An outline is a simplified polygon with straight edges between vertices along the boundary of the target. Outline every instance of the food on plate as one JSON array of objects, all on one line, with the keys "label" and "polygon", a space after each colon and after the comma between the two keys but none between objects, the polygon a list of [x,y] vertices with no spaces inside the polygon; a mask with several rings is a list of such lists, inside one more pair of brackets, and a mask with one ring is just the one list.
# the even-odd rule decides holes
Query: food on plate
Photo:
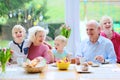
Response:
[{"label": "food on plate", "polygon": [[88,71],[88,64],[89,63],[85,62],[81,65],[81,70],[84,71]]},{"label": "food on plate", "polygon": [[87,65],[92,65],[94,63],[91,61],[86,62],[89,64]]},{"label": "food on plate", "polygon": [[86,62],[85,61],[82,65],[86,67],[88,67],[88,63]]},{"label": "food on plate", "polygon": [[82,71],[88,71],[88,67],[82,67]]}]

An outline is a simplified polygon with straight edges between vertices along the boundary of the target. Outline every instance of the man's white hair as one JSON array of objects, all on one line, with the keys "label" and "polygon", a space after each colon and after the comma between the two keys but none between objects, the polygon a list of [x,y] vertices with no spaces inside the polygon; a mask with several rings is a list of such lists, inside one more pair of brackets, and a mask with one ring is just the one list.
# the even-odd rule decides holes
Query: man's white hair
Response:
[{"label": "man's white hair", "polygon": [[92,24],[93,26],[94,24],[96,28],[100,27],[100,24],[95,20],[91,20],[87,22],[86,26]]},{"label": "man's white hair", "polygon": [[37,38],[35,36],[37,32],[41,32],[45,33],[45,38],[47,33],[45,30],[45,29],[40,26],[35,26],[31,27],[28,31],[28,39],[32,42]]}]

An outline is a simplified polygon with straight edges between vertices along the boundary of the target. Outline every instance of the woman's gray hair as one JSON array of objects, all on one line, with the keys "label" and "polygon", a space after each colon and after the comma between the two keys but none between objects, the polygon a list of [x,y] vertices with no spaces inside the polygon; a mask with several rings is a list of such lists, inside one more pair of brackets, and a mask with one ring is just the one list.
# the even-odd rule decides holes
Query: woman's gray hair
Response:
[{"label": "woman's gray hair", "polygon": [[37,32],[41,32],[45,33],[45,38],[47,33],[45,29],[40,26],[34,26],[28,29],[28,39],[32,42],[37,38],[35,36]]}]

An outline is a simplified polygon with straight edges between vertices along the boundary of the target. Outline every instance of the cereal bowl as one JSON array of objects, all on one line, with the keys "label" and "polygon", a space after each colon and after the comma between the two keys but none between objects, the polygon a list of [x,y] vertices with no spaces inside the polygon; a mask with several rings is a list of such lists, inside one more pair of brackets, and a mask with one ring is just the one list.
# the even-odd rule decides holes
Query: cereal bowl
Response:
[{"label": "cereal bowl", "polygon": [[63,70],[67,70],[69,68],[70,62],[66,62],[62,61],[63,62],[57,61],[59,62],[56,62],[58,69]]}]

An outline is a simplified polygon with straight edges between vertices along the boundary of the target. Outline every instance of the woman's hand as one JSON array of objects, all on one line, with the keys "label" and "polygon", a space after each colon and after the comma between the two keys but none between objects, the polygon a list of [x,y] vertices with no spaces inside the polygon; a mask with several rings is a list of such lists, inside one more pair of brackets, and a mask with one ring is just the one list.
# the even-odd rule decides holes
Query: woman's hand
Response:
[{"label": "woman's hand", "polygon": [[51,59],[51,63],[55,62],[54,61],[54,56],[51,50],[49,48],[48,53],[50,55]]}]

